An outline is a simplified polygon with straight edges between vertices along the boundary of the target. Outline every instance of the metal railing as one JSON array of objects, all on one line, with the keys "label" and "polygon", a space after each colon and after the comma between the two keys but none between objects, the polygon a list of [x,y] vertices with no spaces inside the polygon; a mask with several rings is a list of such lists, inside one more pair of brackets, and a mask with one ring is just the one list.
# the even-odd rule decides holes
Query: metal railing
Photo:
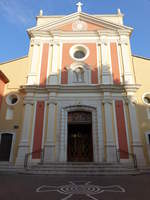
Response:
[{"label": "metal railing", "polygon": [[116,149],[116,152],[117,162],[120,162],[120,153],[123,153],[130,157],[131,155],[133,162],[133,164],[134,168],[137,168],[137,159],[135,154],[134,153],[130,153],[121,149]]},{"label": "metal railing", "polygon": [[29,157],[32,161],[32,156],[35,154],[40,153],[40,164],[43,164],[44,162],[44,151],[45,153],[44,147],[43,149],[39,149],[35,151],[28,153],[25,154],[24,164],[24,168],[27,169],[29,168]]}]

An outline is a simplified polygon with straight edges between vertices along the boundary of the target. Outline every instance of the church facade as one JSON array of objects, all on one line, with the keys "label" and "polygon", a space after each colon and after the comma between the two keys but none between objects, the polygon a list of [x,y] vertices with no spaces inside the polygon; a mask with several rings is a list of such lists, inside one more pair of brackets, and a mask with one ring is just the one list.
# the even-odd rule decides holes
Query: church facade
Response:
[{"label": "church facade", "polygon": [[28,56],[4,63],[0,63],[0,162],[7,162],[16,165],[23,165],[26,154],[31,152],[29,160],[37,164],[41,158],[41,152],[44,152],[44,162],[91,162],[104,163],[102,162],[115,163],[119,159],[121,163],[131,163],[135,155],[139,167],[149,166],[150,162],[150,84],[149,80],[150,64],[150,60],[142,57],[133,56],[130,47],[130,39],[133,29],[123,24],[123,15],[118,8],[117,14],[111,15],[92,15],[82,12],[80,3],[76,13],[64,16],[44,16],[42,10],[37,18],[37,25],[27,31],[30,39],[30,43]]}]

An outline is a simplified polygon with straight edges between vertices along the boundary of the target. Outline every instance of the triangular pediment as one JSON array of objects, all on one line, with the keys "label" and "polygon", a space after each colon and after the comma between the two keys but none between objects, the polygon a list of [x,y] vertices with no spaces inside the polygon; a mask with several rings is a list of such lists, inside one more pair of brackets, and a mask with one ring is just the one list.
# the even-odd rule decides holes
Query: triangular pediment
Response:
[{"label": "triangular pediment", "polygon": [[52,22],[46,23],[46,24],[28,29],[28,33],[41,31],[44,32],[48,32],[58,30],[71,32],[70,31],[87,31],[106,30],[110,30],[114,31],[121,30],[125,30],[132,31],[132,28],[117,24],[114,23],[109,21],[103,20],[91,15],[84,13],[80,12],[82,13],[74,13],[70,15],[68,15]]},{"label": "triangular pediment", "polygon": [[77,19],[79,20],[75,20],[69,23],[67,23],[56,27],[52,30],[70,31],[68,32],[75,31],[93,31],[100,30],[109,29],[104,26],[100,24],[96,24],[92,22],[87,21],[84,19],[85,20]]}]

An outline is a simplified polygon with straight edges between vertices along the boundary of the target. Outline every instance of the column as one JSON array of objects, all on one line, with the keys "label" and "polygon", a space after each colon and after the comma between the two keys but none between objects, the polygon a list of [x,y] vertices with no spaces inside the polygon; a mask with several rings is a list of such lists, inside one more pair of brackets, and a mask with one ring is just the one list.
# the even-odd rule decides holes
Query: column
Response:
[{"label": "column", "polygon": [[106,142],[107,158],[107,162],[115,162],[117,161],[116,152],[116,147],[113,136],[113,126],[112,122],[113,124],[112,113],[112,101],[110,100],[104,100],[104,104],[105,118],[106,135]]},{"label": "column", "polygon": [[122,57],[123,61],[124,75],[124,80],[126,84],[133,84],[133,79],[131,71],[130,60],[129,52],[128,47],[128,42],[126,38],[121,38],[120,41],[119,45],[121,45]]},{"label": "column", "polygon": [[53,50],[52,65],[52,70],[50,75],[49,84],[52,85],[56,85],[58,83],[57,76],[58,61],[59,57],[59,47],[57,43],[54,43],[53,46]]},{"label": "column", "polygon": [[54,139],[55,135],[55,115],[56,107],[57,105],[55,101],[51,101],[49,102],[48,103],[48,120],[47,125],[48,123],[47,132],[46,142],[44,146],[45,150],[44,155],[44,162],[54,162],[55,160],[55,145],[56,147]]},{"label": "column", "polygon": [[66,162],[67,160],[67,155],[66,148],[67,150],[66,145],[67,145],[66,138],[67,133],[66,130],[67,132],[66,128],[67,124],[66,126],[67,122],[67,116],[66,116],[67,114],[63,108],[62,107],[61,116],[61,128],[60,143],[60,150],[59,161],[62,162]]},{"label": "column", "polygon": [[135,99],[131,97],[128,104],[129,108],[130,120],[132,133],[132,137],[133,143],[132,141],[133,151],[136,156],[138,164],[138,166],[142,166],[145,165],[145,161],[144,157],[143,146],[141,143],[140,139],[139,130],[138,126],[136,113],[136,109],[135,104],[136,106],[136,101]]},{"label": "column", "polygon": [[32,107],[33,103],[27,102],[25,102],[24,118],[23,125],[21,140],[19,146],[18,153],[16,161],[16,164],[20,164],[23,165],[24,163],[24,161],[26,153],[28,153],[29,149],[29,139],[30,129],[32,121]]},{"label": "column", "polygon": [[101,102],[100,102],[97,107],[97,119],[98,133],[98,157],[97,162],[103,162],[104,160],[104,141],[102,129],[102,115]]}]

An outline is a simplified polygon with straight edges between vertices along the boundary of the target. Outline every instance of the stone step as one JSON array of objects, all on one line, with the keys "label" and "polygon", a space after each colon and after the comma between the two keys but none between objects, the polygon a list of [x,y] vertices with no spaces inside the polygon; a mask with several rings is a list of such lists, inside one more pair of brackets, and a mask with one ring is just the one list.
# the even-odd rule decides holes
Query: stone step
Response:
[{"label": "stone step", "polygon": [[124,163],[126,164],[118,163],[86,163],[88,162],[80,163],[74,162],[70,162],[68,163],[49,163],[39,164],[29,165],[29,168],[25,170],[23,167],[24,166],[15,166],[11,164],[10,165],[6,164],[0,165],[0,173],[7,172],[5,173],[13,172],[27,174],[37,174],[49,175],[47,174],[54,175],[61,175],[59,174],[66,175],[108,175],[121,174],[138,174],[140,173],[138,170],[134,169],[131,163]]},{"label": "stone step", "polygon": [[96,175],[121,174],[139,174],[139,171],[134,169],[132,165],[128,163],[124,164],[116,163],[89,163],[85,162],[83,163],[71,162],[69,163],[47,163],[35,165],[32,166],[28,169],[26,171],[27,174],[59,174],[81,175]]},{"label": "stone step", "polygon": [[76,175],[74,176],[79,175],[135,175],[140,174],[140,172],[135,170],[129,171],[124,171],[126,170],[122,171],[89,171],[91,172],[85,171],[77,171],[79,172],[75,171],[71,172],[72,171],[54,171],[56,170],[52,171],[34,171],[36,170],[30,171],[30,170],[22,173],[28,174],[41,175],[74,175],[72,176]]},{"label": "stone step", "polygon": [[[50,162],[52,163],[48,162],[43,162],[45,163],[41,165],[68,165],[66,166],[72,165],[70,166],[75,165],[82,165],[80,166],[85,165],[89,165],[87,166],[92,165],[92,166],[95,165],[99,165],[97,166],[102,165],[115,166],[119,165],[119,166],[123,165],[121,166],[131,165],[132,165],[132,164],[128,162],[129,163],[121,163],[113,162],[115,163],[101,162],[102,163],[94,162]],[[37,164],[40,165],[40,163]]]},{"label": "stone step", "polygon": [[93,170],[95,171],[87,170],[57,170],[53,169],[55,170],[27,170],[26,172],[32,173],[37,174],[35,173],[39,174],[37,173],[44,174],[90,174],[88,175],[95,174],[111,173],[124,173],[128,174],[131,173],[136,173],[139,171],[133,170]]},{"label": "stone step", "polygon": [[100,163],[88,162],[90,163],[86,162],[69,162],[65,163],[67,162],[61,163],[63,162],[58,163],[55,162],[51,163],[47,163],[41,164],[39,163],[35,166],[99,166],[104,167],[102,166],[106,167],[104,166],[108,167],[106,166],[117,167],[119,166],[126,167],[128,166],[133,167],[133,164],[131,163],[108,163],[104,162]]},{"label": "stone step", "polygon": [[107,166],[103,165],[97,166],[93,165],[95,166],[90,165],[92,166],[84,165],[86,166],[76,165],[72,166],[62,165],[40,165],[36,166],[38,165],[35,165],[31,166],[31,168],[36,169],[36,168],[41,169],[51,169],[56,168],[61,169],[65,168],[69,169],[71,168],[76,169],[80,168],[78,169],[103,169],[107,168],[114,169],[118,169],[120,168],[125,169],[129,168],[127,169],[131,169],[134,167],[130,166],[118,166],[120,165],[116,166]]}]

